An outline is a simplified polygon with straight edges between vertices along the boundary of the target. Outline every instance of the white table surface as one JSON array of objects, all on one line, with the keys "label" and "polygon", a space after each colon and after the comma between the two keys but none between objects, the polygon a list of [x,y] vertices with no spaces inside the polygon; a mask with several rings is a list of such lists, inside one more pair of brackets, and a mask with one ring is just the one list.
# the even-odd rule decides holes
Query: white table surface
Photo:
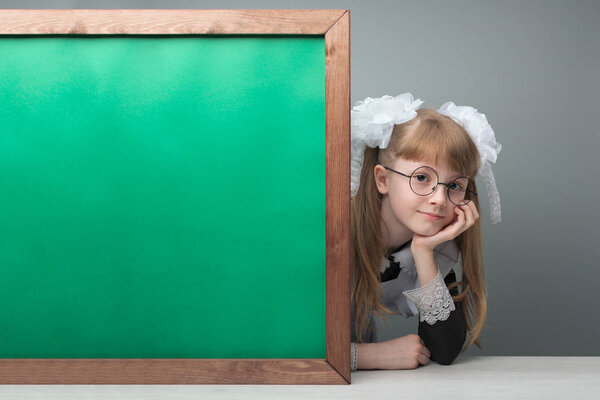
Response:
[{"label": "white table surface", "polygon": [[162,399],[310,399],[359,399],[363,400],[388,399],[535,399],[600,399],[600,357],[459,356],[451,366],[445,366],[432,362],[413,370],[374,370],[353,372],[351,385],[0,385],[0,400],[40,399],[137,399],[143,400]]}]

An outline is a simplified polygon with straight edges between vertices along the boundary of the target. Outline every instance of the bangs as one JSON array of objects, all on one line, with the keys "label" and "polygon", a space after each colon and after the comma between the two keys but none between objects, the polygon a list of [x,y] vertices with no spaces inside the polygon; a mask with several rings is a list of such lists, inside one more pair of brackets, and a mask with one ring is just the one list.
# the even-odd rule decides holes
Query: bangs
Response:
[{"label": "bangs", "polygon": [[[417,162],[432,162],[436,164],[455,171],[467,177],[474,178],[478,171],[480,162],[478,149],[464,128],[448,117],[436,113],[437,118],[421,118],[413,127],[412,132],[399,136],[403,137],[398,143],[396,150],[396,156]],[[397,125],[395,129],[401,126]]]}]

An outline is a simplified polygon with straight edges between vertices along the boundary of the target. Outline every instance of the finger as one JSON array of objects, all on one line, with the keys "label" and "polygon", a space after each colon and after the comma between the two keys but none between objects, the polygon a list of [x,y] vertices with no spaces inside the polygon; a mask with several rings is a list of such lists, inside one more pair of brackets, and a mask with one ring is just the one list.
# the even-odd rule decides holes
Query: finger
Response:
[{"label": "finger", "polygon": [[426,347],[424,345],[422,349],[422,353],[427,357],[430,358],[431,356],[430,350]]},{"label": "finger", "polygon": [[479,214],[476,207],[474,202],[472,201],[465,206],[471,211],[474,218],[474,220],[477,220],[479,218]]},{"label": "finger", "polygon": [[417,361],[418,359],[419,364],[423,365],[427,365],[429,362],[429,358],[424,355],[423,353],[419,353],[417,356]]},{"label": "finger", "polygon": [[467,205],[469,205],[472,213],[473,219],[473,224],[478,220],[480,216],[474,203],[475,202],[471,202]]},{"label": "finger", "polygon": [[480,218],[479,212],[477,211],[477,207],[476,207],[474,202],[470,202],[469,204],[471,205],[472,203],[472,209],[474,213],[475,219],[476,220]]},{"label": "finger", "polygon": [[464,207],[466,222],[466,226],[465,228],[467,229],[473,225],[474,223],[474,218],[472,208],[467,205],[468,206]]},{"label": "finger", "polygon": [[466,206],[462,206],[462,208],[465,213],[465,218],[467,226],[471,226],[475,221],[475,217],[473,215],[473,209],[467,204]]},{"label": "finger", "polygon": [[471,220],[472,218],[470,214],[469,210],[464,209],[469,207],[460,207],[462,214],[463,220],[462,218],[462,223],[459,227],[458,225],[456,235],[457,236],[468,229],[471,225]]},{"label": "finger", "polygon": [[463,209],[458,206],[455,209],[458,215],[457,222],[457,227],[456,225],[457,230],[461,230],[466,220],[465,217],[465,213]]}]

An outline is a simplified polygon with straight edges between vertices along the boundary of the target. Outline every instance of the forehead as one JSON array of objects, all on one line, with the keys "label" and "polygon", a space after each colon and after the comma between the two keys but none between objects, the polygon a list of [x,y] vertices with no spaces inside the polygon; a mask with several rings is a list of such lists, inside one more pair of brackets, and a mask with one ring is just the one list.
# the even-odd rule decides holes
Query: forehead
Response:
[{"label": "forehead", "polygon": [[448,168],[447,164],[437,163],[433,160],[420,160],[418,161],[410,160],[400,157],[396,159],[394,164],[396,167],[408,170],[408,172],[412,172],[417,168],[421,166],[427,166],[435,169],[440,177],[455,177],[462,176],[462,174],[452,169]]}]

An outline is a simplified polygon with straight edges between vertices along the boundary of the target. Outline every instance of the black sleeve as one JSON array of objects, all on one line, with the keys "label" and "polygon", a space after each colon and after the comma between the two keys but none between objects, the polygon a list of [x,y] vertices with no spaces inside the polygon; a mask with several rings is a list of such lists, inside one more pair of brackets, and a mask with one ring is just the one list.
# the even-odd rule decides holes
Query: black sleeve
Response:
[{"label": "black sleeve", "polygon": [[[431,353],[430,360],[435,361],[442,365],[450,365],[456,358],[461,350],[466,338],[466,324],[462,308],[462,302],[458,303],[454,302],[456,309],[450,312],[448,319],[444,321],[438,321],[432,325],[429,324],[425,321],[419,321],[418,334]],[[456,282],[456,276],[452,269],[445,278],[445,283],[447,287],[451,282]],[[455,296],[459,294],[456,286],[450,290],[451,295]]]}]

